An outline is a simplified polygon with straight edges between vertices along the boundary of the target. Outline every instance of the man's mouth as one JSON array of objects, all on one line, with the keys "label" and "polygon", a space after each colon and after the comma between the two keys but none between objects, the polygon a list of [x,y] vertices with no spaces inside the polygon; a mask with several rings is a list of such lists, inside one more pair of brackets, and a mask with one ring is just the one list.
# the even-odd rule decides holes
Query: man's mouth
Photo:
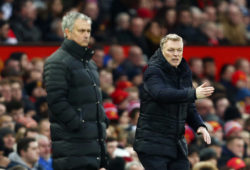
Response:
[{"label": "man's mouth", "polygon": [[180,60],[178,59],[172,59],[173,62],[178,62]]}]

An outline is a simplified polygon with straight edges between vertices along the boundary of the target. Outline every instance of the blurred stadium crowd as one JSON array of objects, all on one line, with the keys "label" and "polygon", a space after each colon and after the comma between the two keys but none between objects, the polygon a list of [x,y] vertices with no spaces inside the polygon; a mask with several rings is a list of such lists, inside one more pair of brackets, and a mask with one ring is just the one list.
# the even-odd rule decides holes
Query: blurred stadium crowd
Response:
[{"label": "blurred stadium crowd", "polygon": [[[68,11],[76,10],[84,13],[93,19],[91,45],[95,52],[93,59],[96,63],[100,74],[100,84],[103,95],[103,105],[107,116],[110,120],[110,125],[107,131],[107,149],[110,161],[110,170],[143,170],[136,154],[132,148],[137,121],[140,111],[139,93],[143,79],[142,75],[150,56],[159,46],[160,37],[168,33],[176,33],[183,37],[185,44],[214,46],[221,45],[248,45],[250,39],[249,0],[187,0],[183,1],[173,0],[86,0],[63,1],[59,0],[0,0],[0,42],[4,44],[32,43],[37,42],[60,42],[64,39],[61,27],[61,17]],[[197,110],[206,122],[207,127],[212,138],[212,144],[207,146],[193,131],[187,124],[185,135],[190,152],[188,157],[192,169],[199,170],[206,167],[212,170],[221,169],[250,170],[250,68],[249,61],[243,58],[239,59],[233,64],[226,64],[218,71],[212,57],[199,58],[193,57],[188,61],[193,74],[193,82],[194,88],[206,81],[215,87],[215,93],[209,98],[196,101]],[[29,62],[27,54],[20,52],[14,52],[0,67],[0,169],[42,169],[51,170],[51,154],[50,133],[48,117],[48,108],[46,100],[46,92],[43,85],[43,71],[44,59],[34,58]],[[122,47],[125,43],[131,46],[126,57]],[[110,44],[108,54],[104,54],[103,44]],[[220,79],[215,79],[217,71]]]},{"label": "blurred stadium crowd", "polygon": [[250,32],[249,7],[250,5],[249,0],[187,0],[183,1],[177,0],[102,0],[75,0],[71,1],[61,0],[0,0],[0,42],[10,44],[15,44],[21,42],[41,42],[45,41],[54,42],[63,41],[63,33],[61,29],[61,19],[65,12],[72,11],[79,11],[84,13],[90,17],[93,21],[92,30],[92,45],[96,42],[101,43],[110,43],[135,44],[140,46],[145,54],[150,54],[158,47],[159,41],[161,36],[167,33],[176,33],[184,38],[185,44],[204,45],[245,45],[249,44]]}]

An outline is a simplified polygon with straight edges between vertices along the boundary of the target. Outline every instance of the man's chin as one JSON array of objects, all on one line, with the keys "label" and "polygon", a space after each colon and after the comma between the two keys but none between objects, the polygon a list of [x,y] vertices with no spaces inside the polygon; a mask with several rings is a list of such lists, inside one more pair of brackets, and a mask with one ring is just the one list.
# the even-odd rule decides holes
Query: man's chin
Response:
[{"label": "man's chin", "polygon": [[179,64],[180,63],[176,64],[178,63],[173,63],[171,64],[172,66],[177,68]]},{"label": "man's chin", "polygon": [[89,46],[88,45],[88,43],[81,43],[80,46],[85,47]]}]

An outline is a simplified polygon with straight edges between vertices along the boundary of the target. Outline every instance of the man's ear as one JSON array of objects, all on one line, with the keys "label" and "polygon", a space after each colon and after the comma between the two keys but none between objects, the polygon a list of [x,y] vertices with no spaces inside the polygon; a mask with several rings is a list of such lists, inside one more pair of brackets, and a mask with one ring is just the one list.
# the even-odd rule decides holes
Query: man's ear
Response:
[{"label": "man's ear", "polygon": [[70,31],[67,27],[64,31],[65,35],[66,33],[66,38],[68,38],[69,40],[70,36]]}]

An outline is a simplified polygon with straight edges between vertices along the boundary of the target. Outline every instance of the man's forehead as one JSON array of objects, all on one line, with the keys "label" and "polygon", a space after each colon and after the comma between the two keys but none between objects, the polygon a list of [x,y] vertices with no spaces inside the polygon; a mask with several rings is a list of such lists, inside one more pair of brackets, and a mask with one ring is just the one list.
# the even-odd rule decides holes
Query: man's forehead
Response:
[{"label": "man's forehead", "polygon": [[76,18],[74,25],[87,27],[91,27],[91,24],[86,20],[79,18],[77,20]]},{"label": "man's forehead", "polygon": [[163,45],[166,47],[179,47],[177,48],[181,47],[182,49],[183,45],[183,42],[180,40],[175,41],[171,40],[169,40]]},{"label": "man's forehead", "polygon": [[29,143],[29,147],[32,148],[37,147],[38,146],[38,142],[37,141],[33,141]]}]

